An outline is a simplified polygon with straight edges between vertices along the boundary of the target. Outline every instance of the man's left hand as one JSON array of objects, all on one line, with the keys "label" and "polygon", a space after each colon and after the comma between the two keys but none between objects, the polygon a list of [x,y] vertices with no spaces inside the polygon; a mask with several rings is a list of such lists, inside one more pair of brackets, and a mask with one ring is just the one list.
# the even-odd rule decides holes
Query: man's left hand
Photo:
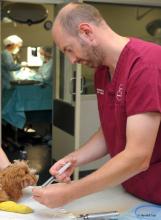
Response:
[{"label": "man's left hand", "polygon": [[71,189],[70,182],[69,184],[63,183],[56,183],[58,184],[53,184],[46,186],[48,187],[40,188],[34,188],[32,192],[33,192],[33,198],[40,203],[50,208],[56,208],[64,205],[72,201],[70,190]]}]

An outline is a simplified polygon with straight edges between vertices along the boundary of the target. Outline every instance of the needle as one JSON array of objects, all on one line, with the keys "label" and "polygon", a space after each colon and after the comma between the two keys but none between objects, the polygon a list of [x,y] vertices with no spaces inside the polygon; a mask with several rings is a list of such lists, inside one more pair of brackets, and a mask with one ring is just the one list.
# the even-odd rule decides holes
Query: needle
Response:
[{"label": "needle", "polygon": [[[64,172],[71,166],[71,162],[66,163],[61,169],[60,167],[60,170],[58,171],[58,175],[60,175]],[[50,184],[55,181],[56,183],[57,181],[57,179],[53,176],[49,178],[46,182],[41,185],[41,187],[44,187]]]}]

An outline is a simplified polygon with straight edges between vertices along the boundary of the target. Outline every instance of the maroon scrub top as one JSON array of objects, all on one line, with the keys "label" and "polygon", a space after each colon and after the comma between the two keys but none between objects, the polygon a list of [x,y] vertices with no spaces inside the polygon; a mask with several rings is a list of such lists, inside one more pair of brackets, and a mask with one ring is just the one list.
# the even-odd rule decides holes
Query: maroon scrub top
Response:
[{"label": "maroon scrub top", "polygon": [[[95,86],[97,95],[99,112],[101,124],[105,139],[108,147],[108,151],[112,157],[113,157],[124,149],[126,144],[126,129],[127,117],[129,116],[147,112],[161,112],[161,46],[149,42],[145,42],[139,39],[131,38],[130,40],[124,48],[119,58],[112,81],[110,80],[110,76],[108,68],[104,66],[99,67],[96,71],[95,76]],[[161,204],[161,125],[160,125],[149,169],[131,178],[122,184],[126,190],[134,195],[147,201]]]}]

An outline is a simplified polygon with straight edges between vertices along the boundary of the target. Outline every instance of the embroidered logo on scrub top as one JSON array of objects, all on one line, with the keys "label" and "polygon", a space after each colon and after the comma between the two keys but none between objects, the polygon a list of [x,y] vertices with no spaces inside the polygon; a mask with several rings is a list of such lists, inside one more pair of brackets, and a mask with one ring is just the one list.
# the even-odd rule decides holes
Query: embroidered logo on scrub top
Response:
[{"label": "embroidered logo on scrub top", "polygon": [[96,89],[97,93],[97,94],[104,95],[104,90],[102,89],[98,88]]},{"label": "embroidered logo on scrub top", "polygon": [[117,101],[121,101],[123,97],[124,85],[122,84],[120,84],[116,94],[116,97]]}]

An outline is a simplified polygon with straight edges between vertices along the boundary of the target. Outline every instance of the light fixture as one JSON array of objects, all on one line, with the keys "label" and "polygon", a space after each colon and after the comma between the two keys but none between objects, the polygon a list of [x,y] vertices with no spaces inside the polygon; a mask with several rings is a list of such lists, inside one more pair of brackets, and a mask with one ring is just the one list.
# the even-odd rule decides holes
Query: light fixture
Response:
[{"label": "light fixture", "polygon": [[45,30],[51,30],[53,22],[50,20],[48,20],[44,22],[44,26]]},{"label": "light fixture", "polygon": [[149,34],[153,36],[155,36],[156,33],[157,35],[157,31],[161,29],[161,19],[156,19],[150,22],[146,25],[146,29]]},{"label": "light fixture", "polygon": [[5,14],[6,14],[8,18],[12,19],[12,20],[20,23],[24,23],[30,25],[39,23],[43,21],[47,18],[48,14],[48,12],[46,8],[42,5],[38,4],[22,3],[12,3],[5,6],[4,6],[3,10]]}]

